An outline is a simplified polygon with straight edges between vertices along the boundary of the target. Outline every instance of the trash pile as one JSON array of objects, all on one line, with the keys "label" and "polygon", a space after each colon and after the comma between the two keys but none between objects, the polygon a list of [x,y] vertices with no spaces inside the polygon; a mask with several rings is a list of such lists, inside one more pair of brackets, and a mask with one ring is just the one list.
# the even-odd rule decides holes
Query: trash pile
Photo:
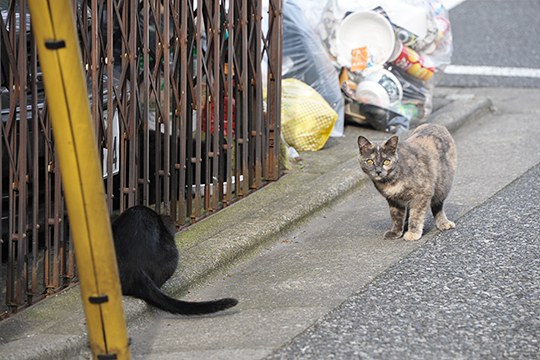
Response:
[{"label": "trash pile", "polygon": [[[323,124],[312,117],[282,125],[285,141],[299,151],[321,149],[330,136],[343,136],[345,119],[360,124],[368,124],[378,130],[395,133],[408,130],[410,126],[423,122],[432,110],[432,95],[436,73],[443,69],[450,61],[452,50],[452,36],[448,13],[440,0],[345,0],[309,1],[285,0],[283,6],[283,58],[282,75],[284,79],[293,78],[319,93],[329,106],[324,111],[335,111],[335,122],[330,134],[327,121]],[[304,131],[309,131],[313,146],[300,146],[286,135],[292,132],[298,135],[299,131],[289,127],[301,125]],[[306,102],[303,96],[282,97],[282,109],[298,106],[290,102]],[[284,93],[292,93],[286,88],[292,86],[299,87],[298,83],[284,80],[282,87]]]}]

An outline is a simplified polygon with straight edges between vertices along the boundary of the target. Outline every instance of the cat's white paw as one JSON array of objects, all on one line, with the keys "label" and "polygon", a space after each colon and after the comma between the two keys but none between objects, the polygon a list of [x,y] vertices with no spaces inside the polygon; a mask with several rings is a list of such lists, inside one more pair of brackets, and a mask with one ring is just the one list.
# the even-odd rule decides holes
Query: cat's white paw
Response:
[{"label": "cat's white paw", "polygon": [[408,231],[403,235],[404,240],[411,241],[419,240],[421,238],[422,234],[420,233],[416,233]]},{"label": "cat's white paw", "polygon": [[455,223],[451,221],[447,220],[445,221],[437,222],[437,228],[442,231],[451,229],[455,228]]}]

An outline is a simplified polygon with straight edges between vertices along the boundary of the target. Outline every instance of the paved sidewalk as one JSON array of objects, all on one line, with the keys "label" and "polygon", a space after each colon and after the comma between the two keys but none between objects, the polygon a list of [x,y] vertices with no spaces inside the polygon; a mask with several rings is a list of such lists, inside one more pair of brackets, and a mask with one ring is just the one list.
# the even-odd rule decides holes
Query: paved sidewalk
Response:
[{"label": "paved sidewalk", "polygon": [[[262,248],[279,240],[281,235],[338,200],[363,186],[366,179],[358,168],[356,158],[356,138],[359,133],[381,138],[387,135],[363,128],[349,127],[344,138],[331,139],[324,151],[303,154],[304,165],[289,172],[278,181],[269,185],[237,203],[180,233],[177,237],[181,255],[181,266],[166,286],[167,292],[181,297],[188,290],[224,274],[240,260],[256,257]],[[0,351],[5,358],[18,359],[52,359],[82,357],[88,356],[86,332],[78,288],[74,288],[34,306],[7,320],[0,322]],[[433,117],[433,121],[444,124],[454,131],[467,121],[487,112],[492,103],[484,96],[457,95],[452,91],[441,89],[438,94],[435,104],[441,107]],[[125,297],[124,303],[130,334],[155,317],[156,312],[141,301]],[[231,327],[235,317],[230,315],[238,310],[233,310],[222,315],[231,319]],[[237,296],[232,293],[224,293],[219,296]],[[268,313],[268,320],[272,321],[272,313]],[[180,342],[183,335],[177,334]],[[181,318],[189,323],[191,319]]]}]

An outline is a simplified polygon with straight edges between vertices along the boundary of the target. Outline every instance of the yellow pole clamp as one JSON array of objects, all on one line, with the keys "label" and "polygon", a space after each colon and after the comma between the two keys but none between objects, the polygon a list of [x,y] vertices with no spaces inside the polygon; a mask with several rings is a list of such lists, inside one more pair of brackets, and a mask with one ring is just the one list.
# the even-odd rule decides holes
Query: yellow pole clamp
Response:
[{"label": "yellow pole clamp", "polygon": [[42,69],[57,153],[60,166],[79,275],[82,300],[85,313],[91,349],[94,359],[130,359],[128,340],[122,304],[122,299],[109,216],[105,200],[105,195],[98,154],[98,149],[91,117],[86,86],[71,0],[29,0],[33,31],[38,50],[40,65]]}]

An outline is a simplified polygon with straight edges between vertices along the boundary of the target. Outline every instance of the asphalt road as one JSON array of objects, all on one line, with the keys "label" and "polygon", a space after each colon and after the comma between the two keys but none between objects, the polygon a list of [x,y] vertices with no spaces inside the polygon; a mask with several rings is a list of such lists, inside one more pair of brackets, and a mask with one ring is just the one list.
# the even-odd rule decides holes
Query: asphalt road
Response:
[{"label": "asphalt road", "polygon": [[417,251],[394,266],[359,293],[353,296],[285,348],[274,354],[273,358],[300,359],[347,359],[362,358],[393,359],[466,359],[480,358],[501,359],[538,359],[540,332],[540,245],[538,240],[540,207],[540,165],[537,165],[483,204],[466,215],[454,231],[440,234]]},{"label": "asphalt road", "polygon": [[[472,75],[457,74],[451,75],[445,74],[440,78],[439,86],[481,87],[540,87],[540,43],[538,39],[538,32],[540,28],[540,0],[469,0],[463,2],[451,9],[449,13],[453,37],[453,47],[452,66],[464,66],[478,74]],[[523,71],[529,76],[518,76],[512,75],[512,70]],[[484,66],[489,67],[491,76],[481,75]],[[492,75],[497,72],[497,76]]]}]

